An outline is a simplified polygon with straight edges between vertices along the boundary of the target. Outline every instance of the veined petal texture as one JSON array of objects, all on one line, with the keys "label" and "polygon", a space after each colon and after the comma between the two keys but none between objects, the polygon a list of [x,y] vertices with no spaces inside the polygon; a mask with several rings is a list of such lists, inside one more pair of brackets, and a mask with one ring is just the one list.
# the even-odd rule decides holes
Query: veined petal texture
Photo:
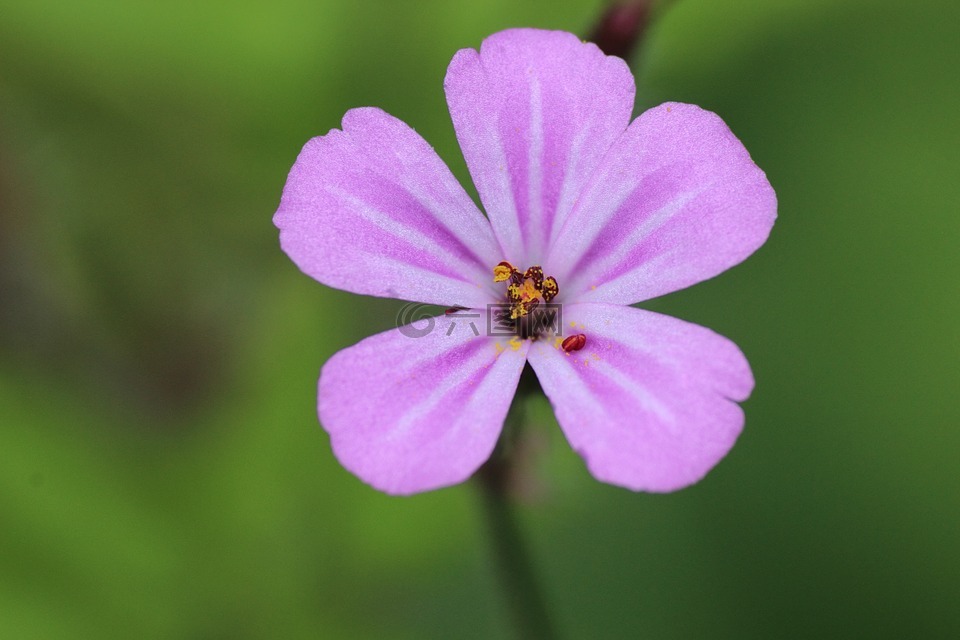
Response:
[{"label": "veined petal texture", "polygon": [[645,112],[632,123],[607,154],[582,193],[544,264],[558,278],[568,300],[631,304],[669,293],[712,277],[744,260],[766,241],[776,217],[777,198],[764,173],[754,164],[745,148],[718,116],[690,104],[668,103]]},{"label": "veined petal texture", "polygon": [[532,344],[528,358],[573,449],[583,456],[590,472],[599,480],[635,490],[665,492],[688,486],[703,477],[731,449],[743,427],[744,415],[738,404],[749,396],[754,384],[749,366],[736,344],[708,329],[657,313],[617,305],[587,303],[564,306],[563,319],[570,332],[586,335],[586,346],[568,354],[551,342],[539,341]]},{"label": "veined petal texture", "polygon": [[280,229],[281,247],[304,272],[328,286],[363,294],[438,304],[481,307],[493,299],[490,270],[502,253],[486,220],[437,154],[411,127],[377,108],[362,108],[349,111],[343,118],[342,128],[308,141],[289,175],[274,222]]},{"label": "veined petal texture", "polygon": [[377,489],[393,494],[410,494],[464,482],[488,458],[497,441],[523,369],[529,342],[500,344],[490,337],[476,335],[465,319],[459,315],[436,318],[433,330],[419,337],[412,337],[423,322],[377,334],[335,354],[323,367],[319,383],[318,408],[320,421],[331,437],[333,451],[343,466]]},{"label": "veined petal texture", "polygon": [[605,153],[630,122],[635,92],[633,77],[623,60],[605,55],[593,44],[583,42],[571,33],[514,28],[486,38],[479,51],[467,48],[458,52],[449,65],[444,84],[448,105],[460,145],[482,202],[505,254],[502,259],[525,264],[541,264],[553,235],[567,218],[582,188]]}]

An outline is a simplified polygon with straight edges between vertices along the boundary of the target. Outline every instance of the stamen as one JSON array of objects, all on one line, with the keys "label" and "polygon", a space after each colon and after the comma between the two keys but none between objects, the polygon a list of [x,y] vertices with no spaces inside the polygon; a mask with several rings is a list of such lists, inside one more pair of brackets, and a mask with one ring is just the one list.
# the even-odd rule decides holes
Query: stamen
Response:
[{"label": "stamen", "polygon": [[509,282],[506,289],[506,299],[510,310],[497,314],[501,320],[519,321],[516,326],[520,337],[536,339],[543,330],[539,322],[529,322],[523,319],[529,315],[543,303],[548,303],[559,294],[559,285],[553,276],[545,277],[541,265],[534,265],[521,272],[508,261],[502,261],[493,268],[495,282]]},{"label": "stamen", "polygon": [[543,269],[537,265],[528,268],[524,275],[524,280],[529,279],[533,281],[533,285],[537,290],[541,289],[544,279]]},{"label": "stamen", "polygon": [[520,300],[524,302],[539,298],[541,294],[541,292],[532,279],[527,278],[523,282],[519,289]]},{"label": "stamen", "polygon": [[502,282],[512,278],[511,276],[518,271],[507,261],[503,261],[494,267],[494,282]]},{"label": "stamen", "polygon": [[512,309],[510,319],[515,319],[526,316],[540,305],[540,301],[538,297],[531,300],[521,302]]},{"label": "stamen", "polygon": [[543,280],[542,287],[543,297],[545,302],[550,302],[559,292],[559,287],[556,279],[550,276]]}]

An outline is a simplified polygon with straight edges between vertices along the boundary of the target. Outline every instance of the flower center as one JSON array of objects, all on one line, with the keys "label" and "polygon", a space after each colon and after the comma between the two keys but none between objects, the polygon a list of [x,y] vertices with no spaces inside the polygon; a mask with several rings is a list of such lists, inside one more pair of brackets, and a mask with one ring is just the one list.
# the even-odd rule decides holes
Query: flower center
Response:
[{"label": "flower center", "polygon": [[529,267],[525,272],[521,272],[508,262],[504,260],[494,267],[494,282],[502,282],[509,281],[506,294],[506,299],[510,306],[510,319],[516,319],[526,316],[542,302],[549,302],[560,292],[556,279],[551,276],[545,278],[541,267],[537,265]]},{"label": "flower center", "polygon": [[506,292],[506,299],[508,307],[503,314],[503,320],[520,321],[525,324],[522,319],[527,318],[541,303],[549,303],[559,292],[558,282],[552,276],[544,277],[543,270],[539,265],[531,266],[523,273],[506,260],[493,267],[494,277],[494,282],[509,282]]}]

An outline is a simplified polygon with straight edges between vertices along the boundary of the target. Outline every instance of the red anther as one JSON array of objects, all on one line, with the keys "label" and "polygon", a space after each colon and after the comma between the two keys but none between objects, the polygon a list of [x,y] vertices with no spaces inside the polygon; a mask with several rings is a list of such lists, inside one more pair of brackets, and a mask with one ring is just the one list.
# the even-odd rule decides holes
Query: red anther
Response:
[{"label": "red anther", "polygon": [[542,269],[539,265],[535,265],[528,268],[522,278],[532,280],[535,288],[539,291],[541,289],[544,278],[544,274]]},{"label": "red anther", "polygon": [[561,348],[568,353],[581,350],[586,344],[586,336],[583,334],[577,334],[568,337],[562,341]]}]

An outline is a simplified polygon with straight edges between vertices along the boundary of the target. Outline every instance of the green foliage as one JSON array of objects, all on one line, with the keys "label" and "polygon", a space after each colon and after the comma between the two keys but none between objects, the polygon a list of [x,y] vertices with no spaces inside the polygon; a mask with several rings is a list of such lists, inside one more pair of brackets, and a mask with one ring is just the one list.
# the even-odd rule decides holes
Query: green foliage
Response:
[{"label": "green foliage", "polygon": [[[317,371],[331,353],[390,325],[398,304],[330,291],[299,273],[279,250],[271,220],[287,172],[303,142],[334,127],[350,106],[377,105],[413,124],[466,181],[440,85],[450,55],[503,27],[526,25],[588,32],[602,3],[288,0],[270,3],[0,2],[0,514],[0,638],[489,638],[508,634],[473,489],[468,485],[408,499],[382,497],[338,467],[314,414]],[[686,0],[669,5],[634,61],[641,109],[667,99],[695,102],[720,113],[766,171],[780,198],[780,218],[769,243],[745,264],[710,282],[647,305],[706,325],[734,339],[749,357],[758,381],[743,437],[731,455],[700,485],[671,496],[636,495],[594,482],[564,442],[545,402],[537,403],[542,493],[526,508],[524,521],[553,607],[568,637],[955,637],[960,631],[960,547],[958,279],[960,100],[957,2]]]}]

